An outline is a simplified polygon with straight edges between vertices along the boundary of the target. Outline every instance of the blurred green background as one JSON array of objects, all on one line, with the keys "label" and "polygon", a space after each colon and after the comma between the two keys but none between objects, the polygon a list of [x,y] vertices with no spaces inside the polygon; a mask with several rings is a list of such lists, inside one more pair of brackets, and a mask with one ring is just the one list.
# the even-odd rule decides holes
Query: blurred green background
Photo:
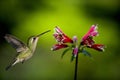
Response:
[{"label": "blurred green background", "polygon": [[[120,51],[119,47],[120,47],[119,41],[120,37],[119,38],[120,31],[119,33],[120,26],[119,21],[120,17],[119,0],[0,0],[0,80],[55,80],[73,80],[74,70],[74,62],[70,62],[71,54],[71,52],[69,52],[65,55],[63,59],[61,59],[61,54],[64,49],[57,51],[54,52],[49,49],[56,43],[55,40],[52,35],[53,35],[53,29],[55,26],[59,26],[66,34],[72,38],[72,36],[77,35],[80,42],[82,36],[87,32],[91,25],[96,24],[98,24],[99,37],[95,37],[96,43],[98,43],[105,44],[107,47],[103,53],[94,50],[88,49],[86,50],[90,51],[93,57],[93,60],[81,54],[79,55],[78,74],[78,80],[82,79],[83,80],[98,80],[109,79],[116,80],[120,78]],[[5,67],[11,62],[16,52],[3,38],[6,33],[12,34],[13,35],[17,37],[24,42],[26,42],[29,36],[38,34],[44,31],[48,30],[48,29],[52,30],[51,32],[41,37],[38,43],[36,51],[33,57],[27,61],[23,64],[20,63],[11,68],[9,71],[5,71]]]}]

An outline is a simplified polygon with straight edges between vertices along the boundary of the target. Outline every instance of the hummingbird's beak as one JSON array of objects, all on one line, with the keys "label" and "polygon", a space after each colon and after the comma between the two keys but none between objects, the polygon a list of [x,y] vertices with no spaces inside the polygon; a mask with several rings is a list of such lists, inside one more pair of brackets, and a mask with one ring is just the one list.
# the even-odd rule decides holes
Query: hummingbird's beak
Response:
[{"label": "hummingbird's beak", "polygon": [[52,30],[48,30],[36,36],[37,37],[39,37],[44,34],[51,31]]}]

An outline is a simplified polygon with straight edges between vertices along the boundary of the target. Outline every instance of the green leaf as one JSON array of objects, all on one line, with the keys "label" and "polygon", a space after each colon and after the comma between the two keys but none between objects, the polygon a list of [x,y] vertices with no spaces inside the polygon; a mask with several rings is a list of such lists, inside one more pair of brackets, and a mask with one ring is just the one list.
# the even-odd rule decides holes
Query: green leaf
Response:
[{"label": "green leaf", "polygon": [[61,56],[62,59],[63,57],[63,56],[72,48],[68,48],[64,50]]},{"label": "green leaf", "polygon": [[86,56],[92,57],[90,53],[88,51],[84,50],[82,50],[82,53]]},{"label": "green leaf", "polygon": [[76,56],[75,58],[73,54],[71,57],[71,62],[76,58]]}]

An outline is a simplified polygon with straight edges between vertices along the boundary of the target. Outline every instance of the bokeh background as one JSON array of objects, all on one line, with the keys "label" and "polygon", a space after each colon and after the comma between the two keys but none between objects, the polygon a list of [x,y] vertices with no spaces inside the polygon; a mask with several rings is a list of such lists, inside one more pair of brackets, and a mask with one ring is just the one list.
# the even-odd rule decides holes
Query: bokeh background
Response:
[{"label": "bokeh background", "polygon": [[[120,9],[119,0],[0,0],[0,80],[55,80],[73,80],[74,70],[74,62],[70,62],[71,54],[70,50],[66,55],[65,55],[63,59],[61,59],[61,54],[64,49],[57,51],[54,52],[49,49],[53,46],[52,45],[56,43],[55,40],[52,35],[54,31],[53,30],[55,26],[59,26],[68,36],[72,38],[75,35],[77,35],[79,40],[80,41],[83,35],[87,32],[91,25],[96,24],[98,24],[99,37],[95,37],[96,43],[101,43],[106,45],[106,47],[105,52],[102,53],[94,50],[88,49],[86,49],[92,53],[93,59],[91,59],[88,57],[81,54],[79,55],[78,74],[78,80],[82,79],[83,80],[98,80],[109,79],[116,80],[120,79],[120,51],[119,47],[120,47],[119,41],[120,37],[119,38],[120,31],[119,33],[120,26],[119,22],[120,16],[119,17],[120,11]],[[3,37],[7,33],[11,34],[17,37],[21,40],[26,43],[27,39],[29,36],[38,34],[49,29],[53,31],[41,37],[38,43],[34,56],[23,64],[20,63],[16,65],[9,70],[5,72],[5,67],[11,62],[16,53],[16,51],[7,43]]]}]

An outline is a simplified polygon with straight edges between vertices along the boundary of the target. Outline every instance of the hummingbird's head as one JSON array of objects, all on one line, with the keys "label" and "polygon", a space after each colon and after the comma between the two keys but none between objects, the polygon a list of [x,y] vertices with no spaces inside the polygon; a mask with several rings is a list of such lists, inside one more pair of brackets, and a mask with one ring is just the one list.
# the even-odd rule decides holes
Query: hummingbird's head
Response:
[{"label": "hummingbird's head", "polygon": [[39,37],[48,32],[50,32],[50,30],[46,31],[42,33],[35,36],[33,36],[29,37],[28,41],[28,45],[30,49],[34,52],[35,49],[38,41]]},{"label": "hummingbird's head", "polygon": [[33,44],[38,41],[39,37],[33,36],[32,36],[28,38],[28,44]]},{"label": "hummingbird's head", "polygon": [[28,38],[28,43],[27,44],[29,48],[30,48],[32,52],[34,52],[39,38],[38,36],[32,36]]},{"label": "hummingbird's head", "polygon": [[48,32],[50,32],[50,30],[46,31],[35,36],[34,36],[29,37],[28,41],[29,40],[28,42],[32,44],[36,43],[38,41],[39,37]]}]

